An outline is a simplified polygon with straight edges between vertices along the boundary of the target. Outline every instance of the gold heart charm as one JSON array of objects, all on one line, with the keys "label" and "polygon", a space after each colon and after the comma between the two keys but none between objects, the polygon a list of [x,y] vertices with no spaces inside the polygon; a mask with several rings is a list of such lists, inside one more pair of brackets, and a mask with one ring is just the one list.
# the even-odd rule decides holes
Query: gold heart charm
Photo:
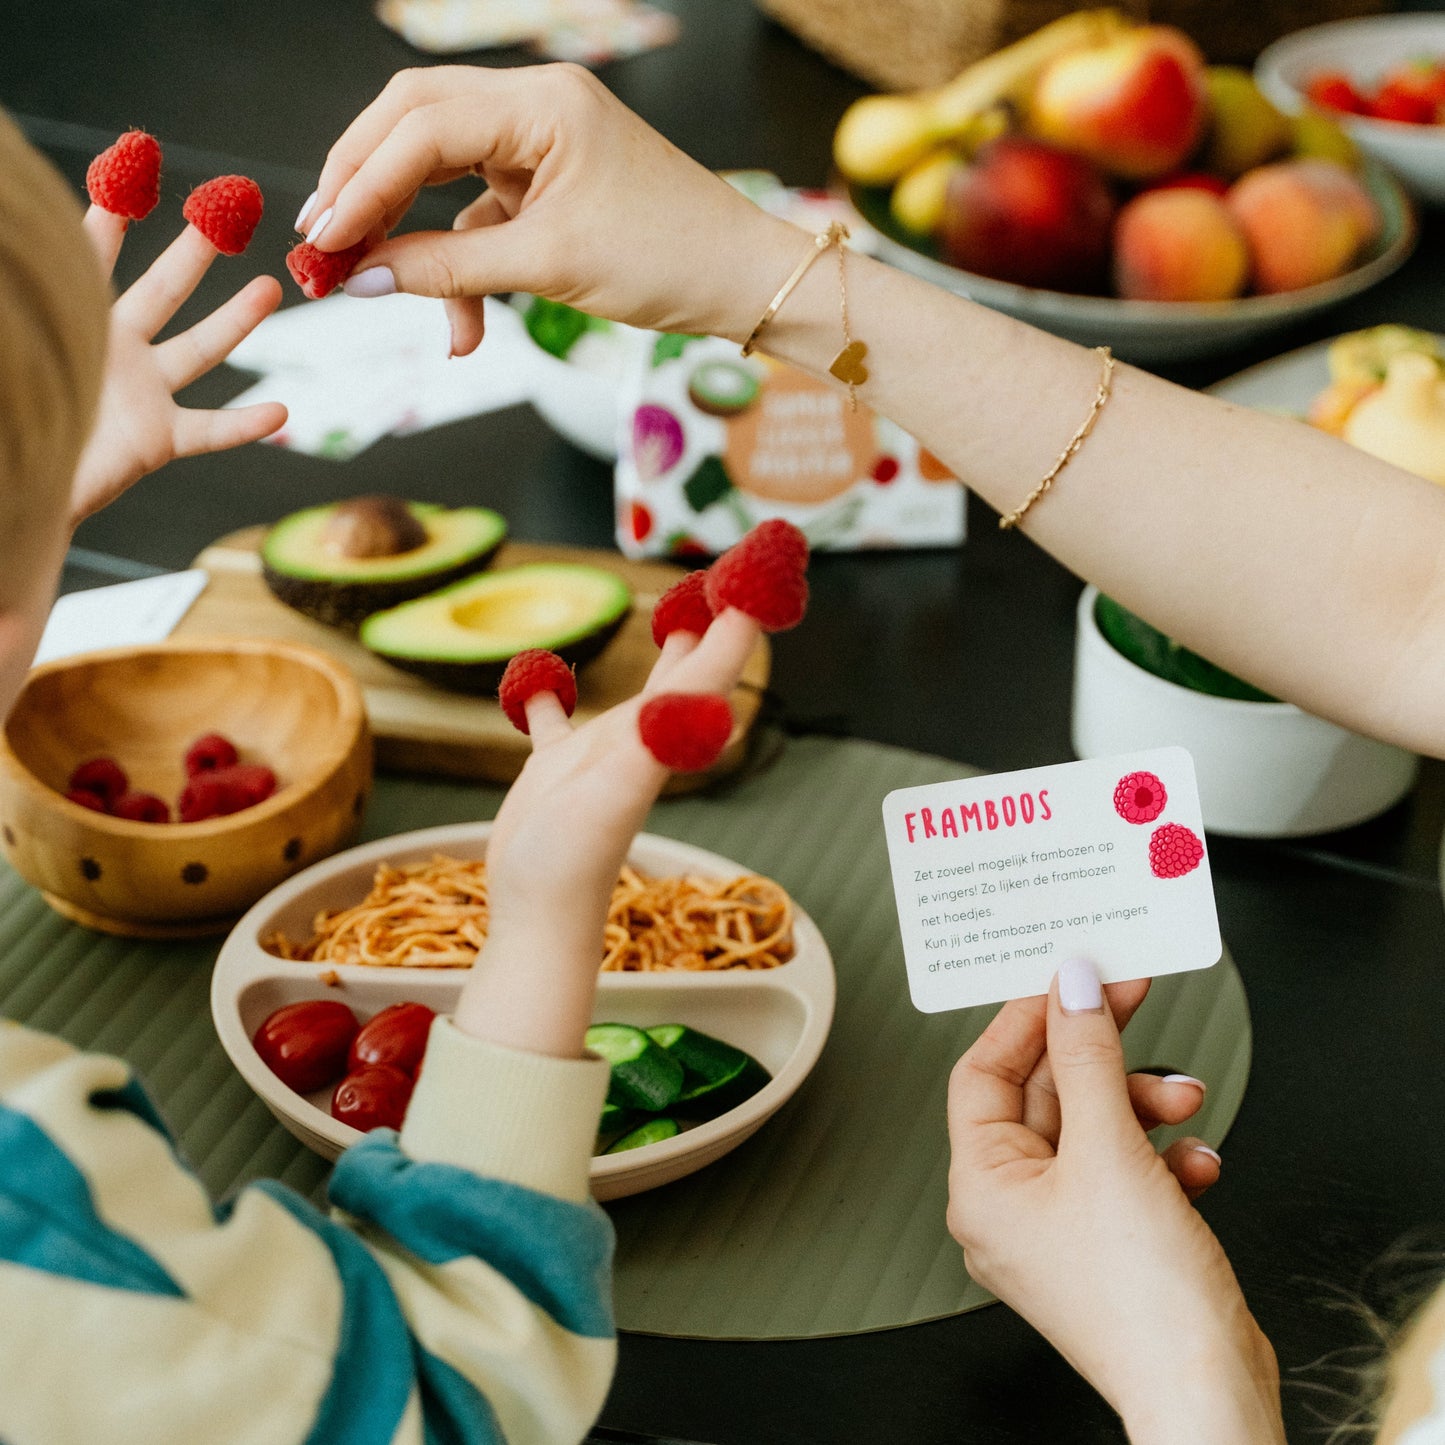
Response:
[{"label": "gold heart charm", "polygon": [[849,386],[861,386],[868,380],[869,372],[863,364],[863,360],[867,353],[867,345],[861,341],[855,340],[844,347],[835,358],[829,368],[830,374]]}]

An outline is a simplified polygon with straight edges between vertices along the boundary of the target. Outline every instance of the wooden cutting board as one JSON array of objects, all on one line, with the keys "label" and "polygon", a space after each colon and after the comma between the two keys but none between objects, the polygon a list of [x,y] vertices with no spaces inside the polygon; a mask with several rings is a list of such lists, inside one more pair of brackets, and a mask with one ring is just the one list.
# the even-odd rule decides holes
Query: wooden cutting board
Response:
[{"label": "wooden cutting board", "polygon": [[[210,574],[205,590],[176,629],[174,636],[278,638],[310,645],[342,661],[362,686],[376,743],[379,767],[505,783],[517,776],[529,752],[529,740],[510,726],[495,701],[446,692],[382,661],[345,633],[321,624],[279,603],[262,580],[258,549],[266,528],[255,527],[225,536],[205,549],[193,564]],[[634,609],[620,631],[599,657],[579,670],[577,720],[583,720],[639,691],[657,655],[649,620],[657,599],[683,572],[667,562],[633,562],[606,551],[507,542],[495,558],[494,569],[549,560],[600,566],[621,576],[634,591]],[[770,647],[764,638],[749,660],[742,680],[730,698],[735,720],[734,734],[716,767],[704,774],[673,775],[668,792],[690,791],[739,767],[770,676]]]}]

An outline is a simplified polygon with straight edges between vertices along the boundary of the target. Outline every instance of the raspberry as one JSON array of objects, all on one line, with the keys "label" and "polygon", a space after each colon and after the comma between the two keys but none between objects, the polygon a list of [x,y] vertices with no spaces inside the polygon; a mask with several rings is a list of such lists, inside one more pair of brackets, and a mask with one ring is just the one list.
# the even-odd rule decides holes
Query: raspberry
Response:
[{"label": "raspberry", "polygon": [[705,594],[707,573],[704,568],[687,574],[665,592],[654,608],[651,625],[654,642],[660,647],[674,630],[685,630],[700,636],[707,630],[713,615]]},{"label": "raspberry", "polygon": [[286,265],[293,278],[308,298],[319,299],[329,294],[348,277],[368,248],[365,240],[341,251],[333,253],[324,252],[309,243],[303,242],[294,247],[286,256]]},{"label": "raspberry", "polygon": [[86,185],[91,201],[100,208],[130,220],[142,220],[158,204],[161,148],[155,137],[143,131],[131,129],[93,159],[87,171]]},{"label": "raspberry", "polygon": [[672,693],[655,695],[644,704],[639,714],[638,725],[642,742],[657,761],[674,772],[697,772],[709,768],[721,754],[731,734],[733,723],[731,708],[725,698],[717,695]]},{"label": "raspberry", "polygon": [[1157,828],[1151,836],[1149,844],[1149,857],[1151,870],[1160,879],[1171,879],[1183,876],[1194,870],[1204,857],[1204,845],[1193,831],[1179,824],[1168,823]]},{"label": "raspberry", "polygon": [[263,196],[255,182],[244,176],[230,175],[212,179],[193,190],[183,206],[183,216],[193,226],[222,254],[239,255],[246,249],[263,213]]},{"label": "raspberry", "polygon": [[1132,824],[1144,824],[1154,821],[1162,812],[1167,802],[1167,793],[1160,779],[1149,771],[1130,773],[1118,781],[1113,796],[1113,806],[1121,818]]},{"label": "raspberry", "polygon": [[233,766],[238,760],[237,748],[226,738],[216,732],[199,737],[187,751],[184,762],[186,777],[193,777],[200,773]]},{"label": "raspberry", "polygon": [[568,718],[574,713],[577,699],[576,680],[572,669],[555,653],[542,649],[529,649],[515,655],[508,663],[500,683],[498,695],[500,706],[512,725],[524,734],[530,734],[525,709],[526,700],[541,692],[555,693]]},{"label": "raspberry", "polygon": [[778,518],[760,523],[707,570],[706,597],[715,614],[732,605],[747,614],[769,633],[796,627],[805,614],[808,597],[806,574],[809,546],[800,529]]},{"label": "raspberry", "polygon": [[131,820],[150,823],[170,823],[170,811],[166,803],[156,796],[146,793],[128,791],[117,799],[111,810],[114,816]]},{"label": "raspberry", "polygon": [[88,809],[104,814],[110,812],[105,799],[99,794],[88,789],[72,788],[64,794],[68,800]]},{"label": "raspberry", "polygon": [[275,790],[275,778],[270,769],[254,764],[222,768],[200,773],[192,777],[181,794],[177,807],[180,821],[186,823],[232,814],[253,806],[268,797]]},{"label": "raspberry", "polygon": [[107,810],[130,787],[124,771],[112,757],[101,756],[86,761],[76,767],[70,776],[67,786],[70,790],[88,791],[100,796]]}]

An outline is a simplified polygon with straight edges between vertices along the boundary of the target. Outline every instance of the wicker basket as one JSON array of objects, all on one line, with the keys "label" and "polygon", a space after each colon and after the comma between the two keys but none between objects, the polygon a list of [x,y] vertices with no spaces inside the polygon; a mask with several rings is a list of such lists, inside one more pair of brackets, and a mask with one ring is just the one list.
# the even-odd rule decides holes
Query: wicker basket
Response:
[{"label": "wicker basket", "polygon": [[[758,0],[759,7],[837,64],[882,90],[907,90],[944,83],[971,62],[1079,7],[1078,0],[883,0]],[[1115,7],[1133,17],[1177,25],[1194,37],[1213,61],[1247,61],[1274,38],[1306,25],[1390,9],[1388,0],[1192,0],[1113,0]]]}]

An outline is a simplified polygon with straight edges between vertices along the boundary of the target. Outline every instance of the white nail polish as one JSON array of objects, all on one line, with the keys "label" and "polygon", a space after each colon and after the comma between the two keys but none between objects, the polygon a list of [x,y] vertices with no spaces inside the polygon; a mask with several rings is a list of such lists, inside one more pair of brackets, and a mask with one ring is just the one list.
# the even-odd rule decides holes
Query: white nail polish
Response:
[{"label": "white nail polish", "polygon": [[328,207],[318,218],[316,223],[306,235],[306,243],[314,245],[327,227],[332,216],[334,208]]},{"label": "white nail polish", "polygon": [[1218,1164],[1222,1166],[1222,1158],[1215,1150],[1206,1145],[1198,1144],[1191,1149],[1191,1152],[1199,1152],[1207,1155],[1211,1158]]},{"label": "white nail polish", "polygon": [[1184,1084],[1196,1087],[1203,1092],[1207,1087],[1203,1081],[1191,1076],[1176,1073],[1163,1076],[1162,1082],[1174,1084]]},{"label": "white nail polish", "polygon": [[312,191],[298,212],[293,229],[299,232],[303,231],[303,224],[308,213],[318,197],[318,191]]},{"label": "white nail polish", "polygon": [[390,268],[385,266],[374,266],[350,276],[343,284],[343,292],[351,297],[372,298],[396,294],[397,288],[394,274]]},{"label": "white nail polish", "polygon": [[1066,1013],[1072,1014],[1103,1011],[1102,985],[1096,967],[1087,959],[1073,959],[1064,963],[1058,971],[1059,999],[1061,1006]]}]

